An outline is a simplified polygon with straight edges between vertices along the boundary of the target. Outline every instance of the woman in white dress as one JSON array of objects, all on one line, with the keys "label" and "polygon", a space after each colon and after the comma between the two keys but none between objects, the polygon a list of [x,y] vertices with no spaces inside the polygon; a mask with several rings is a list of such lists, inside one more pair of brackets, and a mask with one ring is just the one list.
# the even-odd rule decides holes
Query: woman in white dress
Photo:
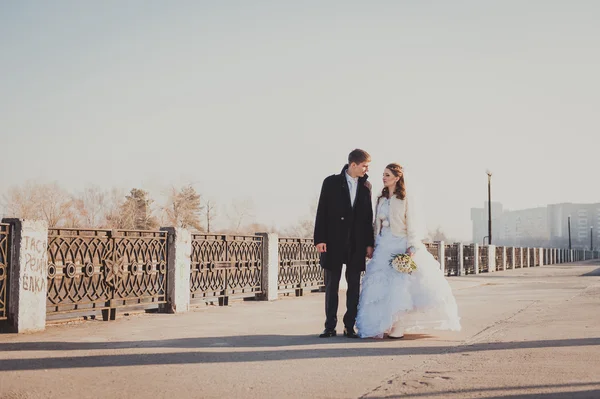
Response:
[{"label": "woman in white dress", "polygon": [[[368,264],[363,278],[356,323],[358,330],[358,335],[362,338],[376,337],[382,339],[387,332],[389,338],[402,338],[405,330],[426,329],[461,330],[456,303],[449,285],[440,269],[440,265],[427,250],[421,240],[414,204],[406,191],[403,168],[398,164],[392,163],[387,166],[383,174],[384,187],[376,205],[375,225],[375,248],[373,256]],[[418,268],[410,274],[398,272],[389,264],[394,254],[409,254]]]}]

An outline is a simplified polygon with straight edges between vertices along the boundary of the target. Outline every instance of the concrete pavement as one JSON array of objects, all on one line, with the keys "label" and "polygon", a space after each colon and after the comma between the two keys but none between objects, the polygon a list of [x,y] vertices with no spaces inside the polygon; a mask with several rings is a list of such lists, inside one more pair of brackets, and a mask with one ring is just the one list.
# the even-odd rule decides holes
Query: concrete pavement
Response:
[{"label": "concrete pavement", "polygon": [[[0,398],[390,398],[600,398],[600,262],[548,266],[449,279],[457,299],[463,325],[462,332],[429,332],[425,334],[409,334],[402,340],[352,340],[340,337],[325,340],[315,337],[322,330],[324,294],[312,294],[299,298],[283,298],[274,302],[232,302],[230,307],[202,306],[185,315],[147,314],[125,316],[114,322],[90,321],[50,326],[45,332],[28,335],[0,334]],[[340,321],[345,304],[340,302]]]}]

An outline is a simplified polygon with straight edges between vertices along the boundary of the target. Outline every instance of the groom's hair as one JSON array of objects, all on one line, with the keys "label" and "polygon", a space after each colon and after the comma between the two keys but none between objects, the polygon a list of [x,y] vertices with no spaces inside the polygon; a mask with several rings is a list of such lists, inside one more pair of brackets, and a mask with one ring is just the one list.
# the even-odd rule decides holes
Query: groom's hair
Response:
[{"label": "groom's hair", "polygon": [[348,164],[350,165],[351,163],[360,164],[364,162],[370,162],[371,160],[371,156],[365,151],[361,149],[354,149],[348,156]]}]

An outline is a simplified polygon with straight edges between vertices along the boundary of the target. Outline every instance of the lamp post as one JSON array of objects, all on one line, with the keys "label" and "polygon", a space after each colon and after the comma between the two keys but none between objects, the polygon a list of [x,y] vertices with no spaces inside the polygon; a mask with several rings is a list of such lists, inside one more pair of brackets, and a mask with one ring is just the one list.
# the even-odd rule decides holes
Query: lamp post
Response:
[{"label": "lamp post", "polygon": [[492,246],[492,228],[491,207],[491,178],[492,174],[490,170],[489,169],[485,171],[488,176],[488,244]]},{"label": "lamp post", "polygon": [[593,251],[593,227],[594,226],[590,227],[590,251]]},{"label": "lamp post", "polygon": [[571,235],[571,217],[569,214],[568,219],[568,234],[569,250],[573,249],[572,248]]}]

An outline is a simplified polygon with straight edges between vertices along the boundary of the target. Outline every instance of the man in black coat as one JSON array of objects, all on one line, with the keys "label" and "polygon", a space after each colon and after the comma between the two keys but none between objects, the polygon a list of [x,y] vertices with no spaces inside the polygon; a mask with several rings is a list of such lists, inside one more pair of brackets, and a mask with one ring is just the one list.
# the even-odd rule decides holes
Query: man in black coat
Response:
[{"label": "man in black coat", "polygon": [[367,174],[371,159],[368,153],[357,148],[348,155],[348,163],[342,170],[340,174],[327,177],[323,182],[319,200],[315,223],[314,242],[321,258],[321,265],[325,270],[325,281],[326,287],[325,306],[326,316],[325,329],[320,337],[324,338],[336,336],[339,284],[342,271],[342,264],[346,265],[346,278],[348,286],[346,304],[347,310],[344,316],[344,337],[357,338],[354,328],[359,298],[361,272],[365,270],[366,258],[372,256],[374,244],[373,219],[371,188]]}]

